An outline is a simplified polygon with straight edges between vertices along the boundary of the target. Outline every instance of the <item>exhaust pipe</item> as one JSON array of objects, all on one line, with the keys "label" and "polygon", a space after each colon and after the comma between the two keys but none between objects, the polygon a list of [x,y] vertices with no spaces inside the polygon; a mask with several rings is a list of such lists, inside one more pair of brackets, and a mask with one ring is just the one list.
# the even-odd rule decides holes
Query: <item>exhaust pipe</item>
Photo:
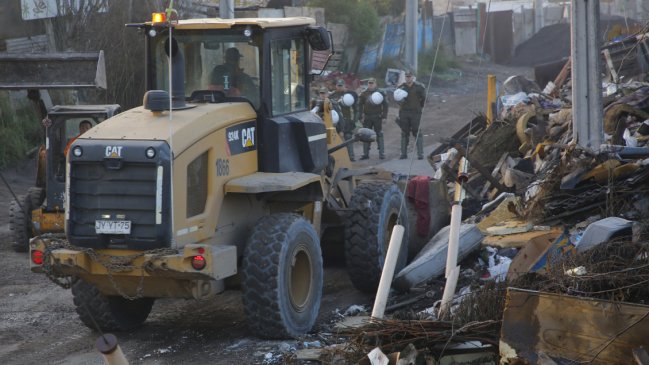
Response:
[{"label": "exhaust pipe", "polygon": [[165,46],[165,52],[171,60],[172,76],[172,109],[178,109],[185,108],[185,97],[184,74],[184,58],[179,49],[177,41],[171,37],[171,57],[169,54],[170,49],[169,44],[169,39],[167,39]]}]

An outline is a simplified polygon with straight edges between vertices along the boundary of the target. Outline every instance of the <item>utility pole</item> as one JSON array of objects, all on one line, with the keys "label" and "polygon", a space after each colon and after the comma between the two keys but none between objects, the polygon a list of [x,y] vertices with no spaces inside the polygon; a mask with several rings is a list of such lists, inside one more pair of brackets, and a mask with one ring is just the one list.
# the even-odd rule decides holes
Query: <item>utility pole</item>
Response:
[{"label": "utility pole", "polygon": [[417,74],[418,63],[417,56],[417,34],[418,24],[417,14],[418,0],[406,0],[405,34],[406,38],[405,47],[405,61],[415,74]]},{"label": "utility pole", "polygon": [[544,0],[534,0],[534,12],[535,16],[534,23],[534,29],[535,33],[539,32],[544,26],[544,12],[543,8]]},{"label": "utility pole", "polygon": [[220,0],[219,11],[219,16],[224,19],[233,19],[234,17],[234,0]]},{"label": "utility pole", "polygon": [[571,0],[571,45],[572,69],[571,73],[572,83],[573,133],[573,137],[579,145],[593,149],[598,150],[603,141],[603,122],[602,95],[600,73],[599,10],[599,1],[585,0]]}]

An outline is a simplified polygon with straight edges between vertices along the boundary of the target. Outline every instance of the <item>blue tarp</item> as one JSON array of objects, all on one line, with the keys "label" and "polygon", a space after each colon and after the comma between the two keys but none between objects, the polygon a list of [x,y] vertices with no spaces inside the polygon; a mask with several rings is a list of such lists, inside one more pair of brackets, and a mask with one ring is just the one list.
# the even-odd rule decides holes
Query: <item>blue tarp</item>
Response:
[{"label": "blue tarp", "polygon": [[399,56],[403,42],[405,38],[405,27],[403,23],[393,23],[391,24],[387,24],[383,42],[383,50],[382,57],[383,59],[390,58],[396,58]]},{"label": "blue tarp", "polygon": [[[404,23],[390,23],[386,25],[386,29],[383,40],[383,46],[381,59],[398,58],[401,54],[405,36],[405,27]],[[363,73],[368,73],[374,71],[378,64],[380,44],[376,44],[365,47],[359,63],[358,72]],[[423,21],[419,19],[418,24],[418,51],[422,52],[425,38],[427,48],[432,48],[433,42],[433,25],[431,20],[427,21],[425,28]]]},{"label": "blue tarp", "polygon": [[363,73],[368,73],[373,71],[377,67],[378,53],[378,44],[371,46],[366,46],[364,51],[361,57],[358,68],[358,72]]}]

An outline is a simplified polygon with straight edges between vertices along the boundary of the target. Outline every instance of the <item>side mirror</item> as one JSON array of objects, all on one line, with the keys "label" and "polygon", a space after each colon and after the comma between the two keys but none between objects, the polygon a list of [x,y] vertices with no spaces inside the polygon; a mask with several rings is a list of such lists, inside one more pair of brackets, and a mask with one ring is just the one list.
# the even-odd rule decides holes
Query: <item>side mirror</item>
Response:
[{"label": "side mirror", "polygon": [[306,28],[306,38],[310,45],[313,50],[320,51],[329,50],[332,44],[331,37],[330,33],[323,27],[315,26],[310,26]]},{"label": "side mirror", "polygon": [[365,142],[375,142],[377,136],[375,131],[369,128],[359,128],[355,134],[355,137],[354,135],[356,141]]}]

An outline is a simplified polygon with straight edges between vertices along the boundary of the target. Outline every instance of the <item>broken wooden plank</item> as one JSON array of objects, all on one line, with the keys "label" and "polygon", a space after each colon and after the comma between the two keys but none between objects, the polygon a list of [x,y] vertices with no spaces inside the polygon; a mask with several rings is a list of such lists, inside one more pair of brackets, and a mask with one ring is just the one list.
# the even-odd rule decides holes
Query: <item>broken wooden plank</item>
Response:
[{"label": "broken wooden plank", "polygon": [[528,232],[533,229],[533,223],[517,219],[512,219],[497,224],[486,229],[487,235],[497,236],[498,235],[507,235],[523,233]]},{"label": "broken wooden plank", "polygon": [[488,171],[479,163],[473,158],[467,154],[466,150],[458,143],[453,146],[459,151],[459,155],[465,156],[471,165],[471,167],[475,169],[481,174],[500,192],[506,192],[510,190],[501,184],[497,179],[493,177],[489,171]]},{"label": "broken wooden plank", "polygon": [[533,231],[516,234],[504,235],[497,235],[487,236],[482,240],[482,245],[487,246],[493,246],[503,248],[508,248],[512,247],[517,248],[525,247],[532,239],[551,233],[557,236],[561,234],[564,228],[556,227],[549,230],[533,230]]},{"label": "broken wooden plank", "polygon": [[[451,136],[450,140],[455,140],[453,141],[461,140],[467,138],[472,135],[475,135],[483,131],[487,127],[486,118],[484,115],[478,115],[468,123],[464,126],[457,132]],[[441,141],[441,144],[428,155],[431,156],[438,155],[444,152],[452,146],[452,143],[448,143],[447,141]]]},{"label": "broken wooden plank", "polygon": [[562,86],[563,86],[567,79],[570,74],[571,68],[572,67],[571,62],[571,58],[568,58],[562,69],[558,75],[557,76],[554,82],[555,86],[554,90],[549,95],[555,97],[559,96],[560,91]]},{"label": "broken wooden plank", "polygon": [[[508,152],[503,153],[503,154],[494,168],[491,175],[492,175],[495,179],[502,166],[505,162],[506,161],[509,154]],[[481,197],[485,195],[489,189],[491,185],[490,181],[487,181],[484,186],[480,193]]]},{"label": "broken wooden plank", "polygon": [[617,83],[619,83],[619,78],[611,57],[610,50],[608,49],[604,49],[602,53],[604,57],[606,66],[611,78],[610,82]]},{"label": "broken wooden plank", "polygon": [[510,196],[498,203],[497,207],[487,214],[477,225],[480,230],[485,234],[487,233],[487,229],[502,222],[518,218],[516,211],[516,206],[521,204],[520,202],[520,198],[512,196]]},{"label": "broken wooden plank", "polygon": [[[447,164],[442,164],[441,167],[444,173],[445,173],[445,177],[448,182],[455,183],[456,179],[457,173],[450,168]],[[478,192],[477,192],[467,184],[463,184],[463,187],[466,192],[473,197],[479,200],[480,200],[480,196]]]}]

